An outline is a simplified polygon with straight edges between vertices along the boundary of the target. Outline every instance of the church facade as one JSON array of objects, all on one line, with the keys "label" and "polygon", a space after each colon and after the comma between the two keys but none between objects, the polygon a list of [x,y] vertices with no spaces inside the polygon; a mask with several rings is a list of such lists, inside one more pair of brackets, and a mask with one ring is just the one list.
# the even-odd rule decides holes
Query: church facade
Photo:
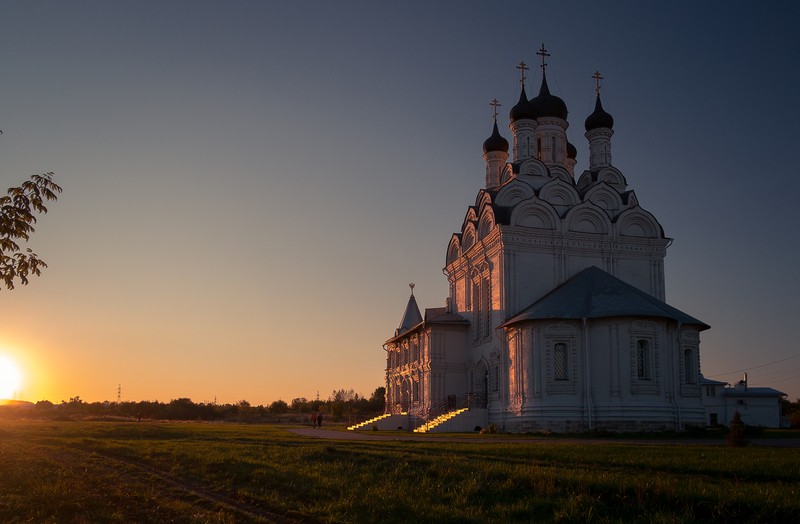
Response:
[{"label": "church facade", "polygon": [[450,286],[445,306],[420,310],[412,293],[399,327],[383,346],[386,351],[386,414],[407,414],[417,426],[444,414],[468,407],[476,427],[492,423],[504,431],[679,430],[706,422],[701,400],[699,334],[709,326],[665,303],[664,259],[670,242],[657,219],[643,208],[625,176],[613,165],[611,153],[614,119],[602,107],[598,72],[595,109],[585,120],[585,137],[588,143],[588,170],[575,175],[577,148],[567,140],[568,110],[563,100],[549,92],[542,47],[542,80],[538,95],[529,99],[525,90],[525,64],[521,62],[522,84],[520,98],[509,114],[511,143],[501,136],[497,124],[497,102],[492,135],[484,142],[485,182],[466,212],[460,229],[447,244],[444,270]]}]

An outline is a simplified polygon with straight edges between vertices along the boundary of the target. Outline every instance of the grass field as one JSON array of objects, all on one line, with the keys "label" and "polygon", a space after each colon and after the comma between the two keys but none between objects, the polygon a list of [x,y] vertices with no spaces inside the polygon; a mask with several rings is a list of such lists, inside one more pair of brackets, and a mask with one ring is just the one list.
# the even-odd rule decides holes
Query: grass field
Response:
[{"label": "grass field", "polygon": [[276,426],[184,423],[0,421],[0,522],[532,522],[800,522],[800,449],[749,446],[740,448],[711,445],[634,444],[620,441],[589,442],[552,440],[527,443],[510,442],[501,435],[491,442],[336,441],[301,437]]}]

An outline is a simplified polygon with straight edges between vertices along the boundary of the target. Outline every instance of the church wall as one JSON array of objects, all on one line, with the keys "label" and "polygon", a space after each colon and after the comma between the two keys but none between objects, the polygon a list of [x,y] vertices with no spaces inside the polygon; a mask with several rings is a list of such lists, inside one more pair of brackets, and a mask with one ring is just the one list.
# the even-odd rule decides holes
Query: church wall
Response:
[{"label": "church wall", "polygon": [[558,283],[556,258],[550,249],[546,252],[539,252],[519,247],[510,258],[513,272],[514,270],[513,286],[510,290],[508,317],[515,314],[543,296],[552,289]]},{"label": "church wall", "polygon": [[582,321],[534,321],[506,331],[509,364],[507,371],[508,416],[502,419],[508,431],[583,431],[588,429],[631,430],[676,430],[691,425],[703,425],[705,417],[699,397],[699,385],[695,396],[690,383],[691,395],[686,395],[686,379],[680,374],[681,356],[697,331],[694,327],[684,329],[679,341],[675,324],[662,319],[619,318],[608,320],[588,320],[585,327]]}]

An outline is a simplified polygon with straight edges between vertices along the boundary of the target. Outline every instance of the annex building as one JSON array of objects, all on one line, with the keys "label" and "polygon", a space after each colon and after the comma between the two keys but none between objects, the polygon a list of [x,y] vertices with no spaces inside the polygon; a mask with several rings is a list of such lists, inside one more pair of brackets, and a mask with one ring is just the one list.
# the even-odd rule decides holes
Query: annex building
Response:
[{"label": "annex building", "polygon": [[565,102],[550,92],[546,76],[546,51],[542,45],[541,81],[537,95],[529,99],[526,92],[526,64],[520,63],[522,94],[509,113],[509,141],[498,132],[496,100],[494,128],[484,143],[485,183],[466,210],[460,230],[454,233],[446,246],[444,268],[450,292],[443,306],[420,310],[412,291],[399,326],[383,346],[386,352],[386,412],[381,427],[427,430],[470,430],[492,424],[502,431],[678,430],[707,423],[701,398],[700,333],[709,325],[665,303],[664,260],[670,241],[656,217],[644,209],[625,175],[612,162],[613,117],[601,106],[600,74],[596,72],[596,108],[584,120],[588,169],[578,175],[574,171],[578,148],[567,140],[568,112]]}]

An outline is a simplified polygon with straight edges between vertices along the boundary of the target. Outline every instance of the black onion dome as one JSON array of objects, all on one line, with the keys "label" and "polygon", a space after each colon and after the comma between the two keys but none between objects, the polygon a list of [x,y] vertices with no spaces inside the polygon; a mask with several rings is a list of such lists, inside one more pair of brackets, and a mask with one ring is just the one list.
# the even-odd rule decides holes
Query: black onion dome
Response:
[{"label": "black onion dome", "polygon": [[492,135],[483,142],[483,149],[484,153],[501,151],[507,153],[509,148],[509,142],[505,138],[500,135],[496,121],[494,122]]},{"label": "black onion dome", "polygon": [[601,128],[613,128],[614,121],[612,115],[603,110],[599,94],[598,94],[596,100],[594,112],[587,117],[585,121],[585,127],[586,131]]},{"label": "black onion dome", "polygon": [[577,150],[575,146],[571,143],[567,141],[567,157],[570,159],[576,159],[577,157]]},{"label": "black onion dome", "polygon": [[539,116],[546,117],[555,117],[566,121],[568,113],[565,102],[560,98],[551,94],[548,87],[545,75],[543,73],[542,84],[538,96],[531,100],[531,104],[535,106]]},{"label": "black onion dome", "polygon": [[538,116],[535,108],[527,98],[524,86],[523,85],[518,103],[514,106],[512,108],[509,114],[509,118],[512,123],[518,120],[527,119],[536,119]]}]

